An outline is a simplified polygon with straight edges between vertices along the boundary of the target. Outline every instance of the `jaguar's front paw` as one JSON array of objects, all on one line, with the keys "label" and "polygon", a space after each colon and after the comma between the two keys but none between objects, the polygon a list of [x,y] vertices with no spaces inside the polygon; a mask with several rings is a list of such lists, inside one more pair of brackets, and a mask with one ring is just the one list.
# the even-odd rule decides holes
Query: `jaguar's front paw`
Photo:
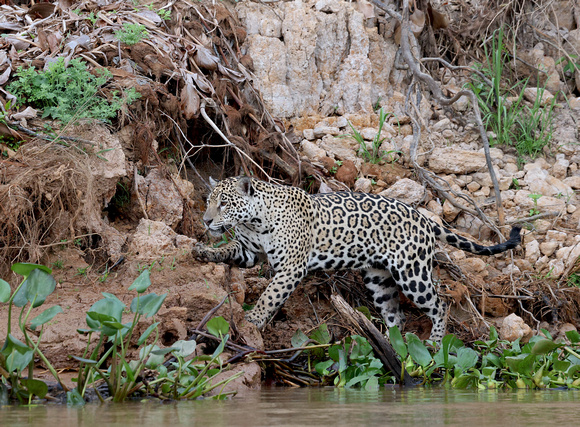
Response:
[{"label": "jaguar's front paw", "polygon": [[201,261],[208,262],[209,258],[208,247],[198,242],[193,246],[192,251],[192,256],[196,259]]},{"label": "jaguar's front paw", "polygon": [[265,325],[267,319],[257,314],[255,310],[253,310],[246,313],[245,318],[248,321],[256,325],[259,330],[263,329]]}]

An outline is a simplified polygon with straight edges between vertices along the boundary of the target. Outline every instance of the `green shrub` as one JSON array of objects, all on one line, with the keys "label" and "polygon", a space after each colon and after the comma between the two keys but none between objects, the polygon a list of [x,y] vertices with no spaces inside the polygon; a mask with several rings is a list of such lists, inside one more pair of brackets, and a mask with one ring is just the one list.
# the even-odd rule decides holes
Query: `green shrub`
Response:
[{"label": "green shrub", "polygon": [[56,62],[51,64],[46,71],[38,71],[31,67],[26,69],[19,67],[16,73],[17,79],[8,85],[8,90],[17,97],[20,105],[27,103],[43,110],[43,118],[49,117],[67,123],[73,119],[95,119],[107,121],[116,116],[117,112],[125,105],[142,96],[132,88],[126,92],[124,100],[114,93],[110,101],[98,95],[99,89],[110,79],[110,73],[105,69],[97,69],[98,76],[89,73],[85,63],[78,59],[72,59],[66,67],[63,57]]},{"label": "green shrub", "polygon": [[149,34],[145,26],[140,24],[124,23],[123,28],[115,32],[115,36],[120,42],[130,46],[136,44],[140,42],[144,39],[149,37]]}]

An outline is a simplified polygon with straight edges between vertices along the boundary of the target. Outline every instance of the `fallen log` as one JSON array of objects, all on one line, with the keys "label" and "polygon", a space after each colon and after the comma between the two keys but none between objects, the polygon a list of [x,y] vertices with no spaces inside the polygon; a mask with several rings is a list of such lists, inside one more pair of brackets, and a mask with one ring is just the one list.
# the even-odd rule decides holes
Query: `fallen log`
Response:
[{"label": "fallen log", "polygon": [[[337,311],[348,323],[352,325],[357,332],[368,340],[378,357],[389,370],[394,374],[396,378],[400,378],[400,375],[402,367],[395,351],[389,342],[377,328],[360,312],[353,309],[342,297],[334,293],[331,297],[331,302]],[[402,385],[409,386],[415,385],[413,378],[405,371]]]}]

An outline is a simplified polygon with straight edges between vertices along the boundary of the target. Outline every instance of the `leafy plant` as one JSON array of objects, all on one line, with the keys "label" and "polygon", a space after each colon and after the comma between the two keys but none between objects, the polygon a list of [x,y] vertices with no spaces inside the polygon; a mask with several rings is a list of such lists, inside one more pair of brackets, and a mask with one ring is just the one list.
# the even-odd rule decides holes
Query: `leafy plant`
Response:
[{"label": "leafy plant", "polygon": [[[135,342],[140,347],[138,360],[128,360],[127,352],[131,346],[136,326],[142,317],[150,318],[156,316],[168,294],[158,295],[154,293],[143,294],[151,284],[149,268],[144,270],[128,289],[138,292],[129,307],[129,312],[133,314],[132,321],[122,324],[122,314],[128,310],[125,304],[112,294],[103,292],[104,298],[96,302],[87,313],[86,320],[89,329],[80,329],[79,333],[88,335],[87,347],[82,357],[71,356],[81,363],[76,388],[67,395],[68,400],[82,403],[88,387],[101,380],[105,382],[110,396],[105,399],[97,387],[93,387],[101,401],[110,400],[121,403],[134,394],[163,396],[174,399],[195,399],[243,374],[242,372],[213,384],[215,377],[225,369],[221,364],[220,356],[228,339],[229,324],[222,318],[211,319],[208,323],[208,330],[219,332],[221,341],[211,357],[201,356],[185,361],[196,349],[196,341],[178,341],[171,347],[162,349],[157,345],[159,337],[159,322],[153,321]],[[176,360],[164,365],[166,355],[173,355]],[[157,373],[144,374],[146,368]],[[94,334],[99,336],[95,346],[93,338]],[[106,361],[110,361],[108,369],[104,369]]]},{"label": "leafy plant", "polygon": [[534,207],[530,209],[529,215],[531,216],[538,215],[540,212],[538,208],[538,200],[543,196],[540,194],[536,193],[532,193],[527,196],[529,197],[533,200],[534,204]]},{"label": "leafy plant", "polygon": [[[43,399],[48,391],[48,387],[45,382],[33,378],[33,362],[34,356],[40,358],[47,368],[66,392],[67,388],[62,383],[57,372],[47,359],[39,348],[44,330],[44,325],[51,321],[56,315],[63,311],[61,307],[57,305],[48,308],[29,322],[31,310],[42,305],[50,294],[54,291],[56,284],[49,268],[41,265],[25,263],[17,263],[11,266],[11,270],[25,278],[12,294],[8,283],[0,278],[0,302],[8,304],[8,318],[6,338],[0,353],[0,370],[3,386],[8,385],[10,397],[17,399],[22,403],[26,401],[30,404],[34,395]],[[26,342],[22,342],[12,335],[11,327],[12,323],[12,307],[22,307],[18,319],[18,325]],[[34,340],[29,333],[30,330],[35,331],[39,326],[38,339]],[[27,378],[22,375],[26,370]]]},{"label": "leafy plant", "polygon": [[394,161],[397,159],[391,155],[401,152],[394,150],[381,150],[380,148],[386,138],[381,138],[381,134],[384,124],[388,117],[392,115],[392,113],[386,113],[382,107],[379,109],[379,127],[377,133],[374,137],[372,142],[370,152],[363,137],[350,122],[348,123],[352,131],[352,135],[344,135],[353,138],[359,145],[359,153],[364,160],[371,163],[376,164],[383,160],[387,156],[389,157],[388,161]]},{"label": "leafy plant", "polygon": [[149,33],[144,25],[136,23],[124,23],[123,28],[115,32],[115,37],[122,43],[131,46],[136,44],[149,37]]},{"label": "leafy plant", "polygon": [[125,105],[130,104],[141,96],[132,88],[125,93],[124,97],[120,97],[114,92],[110,101],[97,95],[100,89],[110,78],[110,72],[103,68],[96,70],[96,76],[89,72],[85,63],[78,59],[71,60],[67,67],[63,57],[53,63],[44,71],[36,71],[33,66],[26,69],[19,67],[16,73],[17,79],[8,85],[8,90],[17,97],[19,104],[29,103],[43,110],[42,118],[49,117],[67,123],[73,119],[97,119],[107,121],[116,116],[117,112]]}]

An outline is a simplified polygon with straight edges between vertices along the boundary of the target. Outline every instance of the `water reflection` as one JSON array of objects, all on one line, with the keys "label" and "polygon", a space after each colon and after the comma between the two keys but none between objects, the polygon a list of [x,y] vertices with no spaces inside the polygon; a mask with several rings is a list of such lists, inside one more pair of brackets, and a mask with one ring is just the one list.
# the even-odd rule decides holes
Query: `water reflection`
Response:
[{"label": "water reflection", "polygon": [[395,388],[372,392],[327,388],[294,389],[276,388],[249,393],[229,401],[215,401],[211,400],[163,404],[151,401],[143,403],[96,405],[90,405],[80,408],[68,408],[63,406],[13,407],[2,407],[0,414],[0,425],[45,425],[58,423],[59,427],[78,426],[170,426],[174,425],[230,427],[291,426],[330,426],[334,427],[384,425],[523,425],[577,425],[580,391],[544,391],[538,392],[516,391],[511,392],[495,391],[482,392],[419,388],[408,390]]}]

